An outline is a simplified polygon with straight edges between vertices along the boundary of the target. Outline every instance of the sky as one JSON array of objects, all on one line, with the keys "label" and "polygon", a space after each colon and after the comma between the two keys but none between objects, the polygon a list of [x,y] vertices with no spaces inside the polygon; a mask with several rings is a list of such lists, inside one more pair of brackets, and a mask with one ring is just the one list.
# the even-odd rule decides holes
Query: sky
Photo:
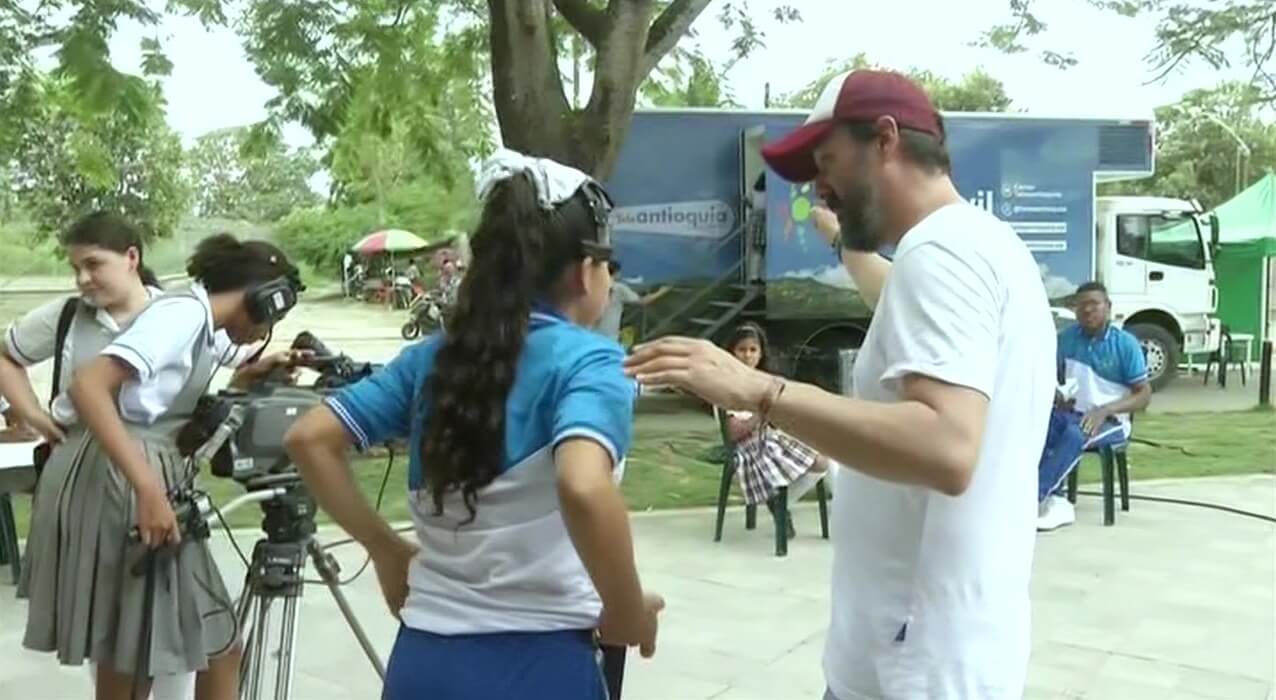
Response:
[{"label": "sky", "polygon": [[[1153,75],[1143,56],[1155,45],[1153,17],[1124,18],[1094,9],[1077,0],[1042,0],[1037,3],[1049,28],[1034,44],[1073,52],[1080,64],[1065,71],[1042,64],[1035,52],[1013,55],[968,46],[983,30],[1007,18],[1008,0],[896,0],[892,3],[868,3],[845,0],[788,0],[802,11],[803,22],[776,26],[769,12],[780,0],[752,0],[751,6],[766,31],[767,46],[736,66],[728,77],[736,101],[750,108],[761,108],[767,83],[775,94],[797,90],[822,72],[825,63],[864,52],[875,62],[901,69],[917,66],[952,78],[981,67],[1003,82],[1015,105],[1030,112],[1055,115],[1132,117],[1149,116],[1154,107],[1174,101],[1187,90],[1214,85],[1223,78],[1245,79],[1250,76],[1241,68],[1221,76],[1202,63],[1186,68],[1164,81],[1148,84]],[[204,29],[196,19],[174,17],[156,29],[124,24],[111,41],[113,59],[123,70],[136,70],[140,63],[139,43],[143,37],[158,36],[175,68],[164,82],[170,123],[188,142],[209,131],[257,122],[266,116],[265,102],[274,94],[256,75],[238,39],[230,29]],[[699,44],[710,57],[726,58],[731,35],[718,24],[716,2],[699,19],[688,45]],[[285,140],[295,146],[311,141],[304,128],[294,125],[285,130]]]}]

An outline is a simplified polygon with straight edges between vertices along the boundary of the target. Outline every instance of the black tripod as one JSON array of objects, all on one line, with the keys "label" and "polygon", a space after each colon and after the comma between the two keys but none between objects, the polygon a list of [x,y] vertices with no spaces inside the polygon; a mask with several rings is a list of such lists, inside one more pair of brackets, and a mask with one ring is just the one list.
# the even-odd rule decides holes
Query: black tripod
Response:
[{"label": "black tripod", "polygon": [[[278,639],[274,700],[287,700],[291,697],[298,618],[297,606],[305,584],[305,564],[308,557],[336,602],[345,620],[381,679],[385,679],[385,668],[340,589],[338,563],[312,538],[315,531],[315,503],[297,474],[264,476],[249,484],[251,500],[259,500],[264,514],[263,527],[265,534],[255,545],[236,613],[239,630],[249,630],[244,643],[240,672],[240,699],[261,700],[267,668],[267,647],[274,638]],[[281,606],[278,631],[272,630],[272,613]]]}]

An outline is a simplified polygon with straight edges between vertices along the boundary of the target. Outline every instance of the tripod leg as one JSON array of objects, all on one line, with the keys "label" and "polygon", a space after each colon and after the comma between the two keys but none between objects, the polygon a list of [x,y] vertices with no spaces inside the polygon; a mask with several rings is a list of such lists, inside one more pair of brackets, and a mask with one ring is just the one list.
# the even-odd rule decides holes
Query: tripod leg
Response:
[{"label": "tripod leg", "polygon": [[290,700],[295,648],[294,643],[299,619],[297,608],[299,596],[285,598],[284,607],[275,693],[276,700]]},{"label": "tripod leg", "polygon": [[348,625],[356,637],[363,651],[383,682],[386,675],[385,668],[378,655],[354,614],[341,590],[334,562],[321,548],[316,541],[312,541],[306,546],[316,570],[332,595]]},{"label": "tripod leg", "polygon": [[258,602],[256,619],[252,635],[253,643],[250,656],[252,669],[248,679],[248,700],[261,700],[261,679],[264,668],[266,646],[269,644],[270,598],[261,598]]},{"label": "tripod leg", "polygon": [[245,697],[249,679],[254,673],[252,651],[256,642],[255,630],[249,624],[254,612],[254,603],[259,601],[254,595],[251,581],[246,578],[241,596],[237,603],[236,618],[238,632],[242,646],[239,673],[239,689],[241,698]]}]

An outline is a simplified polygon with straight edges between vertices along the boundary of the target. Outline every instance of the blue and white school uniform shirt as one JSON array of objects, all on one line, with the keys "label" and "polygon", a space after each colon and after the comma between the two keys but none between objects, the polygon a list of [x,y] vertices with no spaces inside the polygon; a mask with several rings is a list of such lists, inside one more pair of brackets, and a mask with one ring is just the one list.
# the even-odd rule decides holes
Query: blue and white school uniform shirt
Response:
[{"label": "blue and white school uniform shirt", "polygon": [[553,314],[534,312],[506,406],[505,457],[498,478],[478,492],[476,520],[462,525],[469,516],[458,491],[447,496],[442,515],[435,515],[433,500],[426,488],[420,453],[424,411],[428,410],[428,381],[444,337],[437,335],[410,346],[379,372],[325,400],[361,448],[399,438],[409,438],[409,507],[422,550],[409,569],[410,592],[400,618],[408,627],[446,635],[500,632],[595,629],[602,604],[569,538],[560,512],[553,449],[568,438],[585,438],[597,442],[612,456],[617,482],[623,473],[623,459],[630,445],[636,384],[622,373],[624,354],[619,345]]},{"label": "blue and white school uniform shirt", "polygon": [[[1060,331],[1057,344],[1059,369],[1065,380],[1076,380],[1075,410],[1082,413],[1123,398],[1131,393],[1132,389],[1148,380],[1146,361],[1138,339],[1127,331],[1109,324],[1094,337],[1088,334],[1077,324]],[[1128,438],[1129,414],[1121,414],[1115,417],[1125,426]]]}]

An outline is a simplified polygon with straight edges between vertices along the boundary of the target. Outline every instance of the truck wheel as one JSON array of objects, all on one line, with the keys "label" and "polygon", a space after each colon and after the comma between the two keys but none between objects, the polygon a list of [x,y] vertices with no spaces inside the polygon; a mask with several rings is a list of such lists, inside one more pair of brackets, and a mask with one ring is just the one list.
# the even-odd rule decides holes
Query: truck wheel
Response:
[{"label": "truck wheel", "polygon": [[1180,352],[1179,346],[1173,335],[1160,326],[1152,324],[1135,324],[1125,328],[1138,339],[1144,351],[1148,369],[1148,380],[1154,390],[1161,389],[1170,383],[1177,376]]}]

